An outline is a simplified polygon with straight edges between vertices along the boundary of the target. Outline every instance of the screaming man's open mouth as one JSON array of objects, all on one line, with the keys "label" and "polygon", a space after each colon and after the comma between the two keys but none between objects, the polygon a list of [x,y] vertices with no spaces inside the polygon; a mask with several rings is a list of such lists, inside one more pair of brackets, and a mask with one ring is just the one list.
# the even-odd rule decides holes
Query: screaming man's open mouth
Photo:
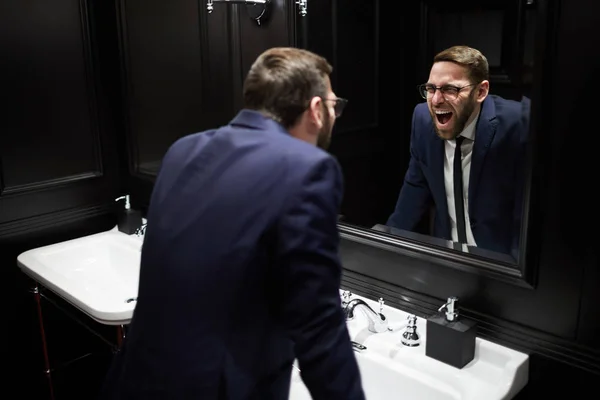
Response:
[{"label": "screaming man's open mouth", "polygon": [[443,110],[436,110],[435,113],[437,120],[440,125],[444,125],[449,122],[452,117],[453,113],[449,111]]}]

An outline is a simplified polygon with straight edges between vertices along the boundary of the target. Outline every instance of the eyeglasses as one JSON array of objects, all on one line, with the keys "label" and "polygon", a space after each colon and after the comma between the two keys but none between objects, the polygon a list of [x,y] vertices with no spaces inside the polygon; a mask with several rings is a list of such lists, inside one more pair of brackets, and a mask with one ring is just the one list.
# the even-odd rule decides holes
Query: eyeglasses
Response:
[{"label": "eyeglasses", "polygon": [[325,101],[331,101],[335,102],[334,109],[335,114],[336,118],[341,116],[344,109],[348,102],[348,100],[343,98],[338,97],[335,99],[322,99]]},{"label": "eyeglasses", "polygon": [[455,100],[458,96],[459,92],[464,89],[471,86],[477,85],[479,83],[474,83],[460,87],[452,85],[446,85],[439,87],[432,84],[422,84],[417,87],[420,94],[424,99],[428,99],[433,97],[437,89],[440,91],[445,100]]}]

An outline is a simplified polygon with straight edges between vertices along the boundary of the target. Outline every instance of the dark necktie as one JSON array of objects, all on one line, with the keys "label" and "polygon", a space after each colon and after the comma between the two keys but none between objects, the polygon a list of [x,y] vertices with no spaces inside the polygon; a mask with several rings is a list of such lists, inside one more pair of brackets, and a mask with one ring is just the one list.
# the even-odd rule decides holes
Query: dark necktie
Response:
[{"label": "dark necktie", "polygon": [[453,168],[454,172],[454,197],[458,235],[458,242],[467,244],[465,221],[465,215],[463,193],[462,157],[461,148],[462,143],[465,138],[461,136],[456,138],[456,145],[454,157],[454,163]]}]

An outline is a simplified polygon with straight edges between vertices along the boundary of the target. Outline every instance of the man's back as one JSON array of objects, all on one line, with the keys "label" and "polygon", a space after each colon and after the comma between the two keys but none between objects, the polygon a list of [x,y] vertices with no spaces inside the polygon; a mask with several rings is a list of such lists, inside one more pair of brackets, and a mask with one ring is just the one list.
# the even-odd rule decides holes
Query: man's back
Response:
[{"label": "man's back", "polygon": [[[298,355],[308,387],[324,386],[314,393],[315,398],[335,399],[336,393],[362,398],[359,382],[347,381],[358,375],[339,303],[338,289],[341,270],[337,256],[336,214],[341,196],[341,177],[335,160],[316,147],[293,138],[278,124],[254,112],[242,111],[230,125],[217,130],[188,136],[177,141],[165,156],[152,196],[148,217],[149,222],[143,248],[138,302],[125,345],[108,381],[107,393],[111,382],[128,387],[128,394],[109,398],[287,399],[292,360]],[[320,366],[322,354],[331,353],[331,363],[340,367],[333,372]],[[325,342],[315,341],[325,334]]]}]

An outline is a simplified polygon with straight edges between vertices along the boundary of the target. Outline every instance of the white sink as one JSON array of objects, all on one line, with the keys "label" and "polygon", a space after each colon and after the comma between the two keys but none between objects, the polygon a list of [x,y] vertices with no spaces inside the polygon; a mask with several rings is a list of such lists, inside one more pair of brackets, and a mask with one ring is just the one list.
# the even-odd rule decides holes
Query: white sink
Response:
[{"label": "white sink", "polygon": [[[422,399],[441,400],[457,400],[463,398],[455,388],[441,385],[427,376],[416,373],[409,368],[399,363],[394,364],[382,357],[365,351],[356,355],[361,375],[363,386],[367,400],[374,400],[383,399],[387,400],[396,399],[402,399],[418,400]],[[289,400],[311,400],[312,398],[308,390],[301,380],[299,370],[294,368],[291,385]]]},{"label": "white sink", "polygon": [[23,272],[64,299],[100,323],[110,325],[122,325],[130,322],[136,302],[138,290],[139,272],[142,238],[122,233],[115,228],[113,230],[74,239],[26,251],[18,256],[17,261],[18,265]]},{"label": "white sink", "polygon": [[[355,352],[361,373],[363,386],[367,400],[409,399],[414,400],[511,400],[528,382],[529,359],[528,355],[480,338],[476,338],[475,358],[463,368],[459,369],[431,358],[425,355],[426,330],[426,320],[417,318],[417,329],[422,343],[416,347],[408,347],[401,344],[400,340],[408,314],[400,310],[384,305],[383,312],[390,322],[390,326],[398,330],[375,334],[367,330],[368,322],[363,313],[357,312],[353,320],[348,322],[350,337],[354,341],[367,347],[363,351]],[[301,380],[298,370],[294,368],[290,390],[290,400],[308,400],[312,398]],[[379,310],[378,303],[354,294],[352,298],[360,298],[366,302],[375,310]]]}]

